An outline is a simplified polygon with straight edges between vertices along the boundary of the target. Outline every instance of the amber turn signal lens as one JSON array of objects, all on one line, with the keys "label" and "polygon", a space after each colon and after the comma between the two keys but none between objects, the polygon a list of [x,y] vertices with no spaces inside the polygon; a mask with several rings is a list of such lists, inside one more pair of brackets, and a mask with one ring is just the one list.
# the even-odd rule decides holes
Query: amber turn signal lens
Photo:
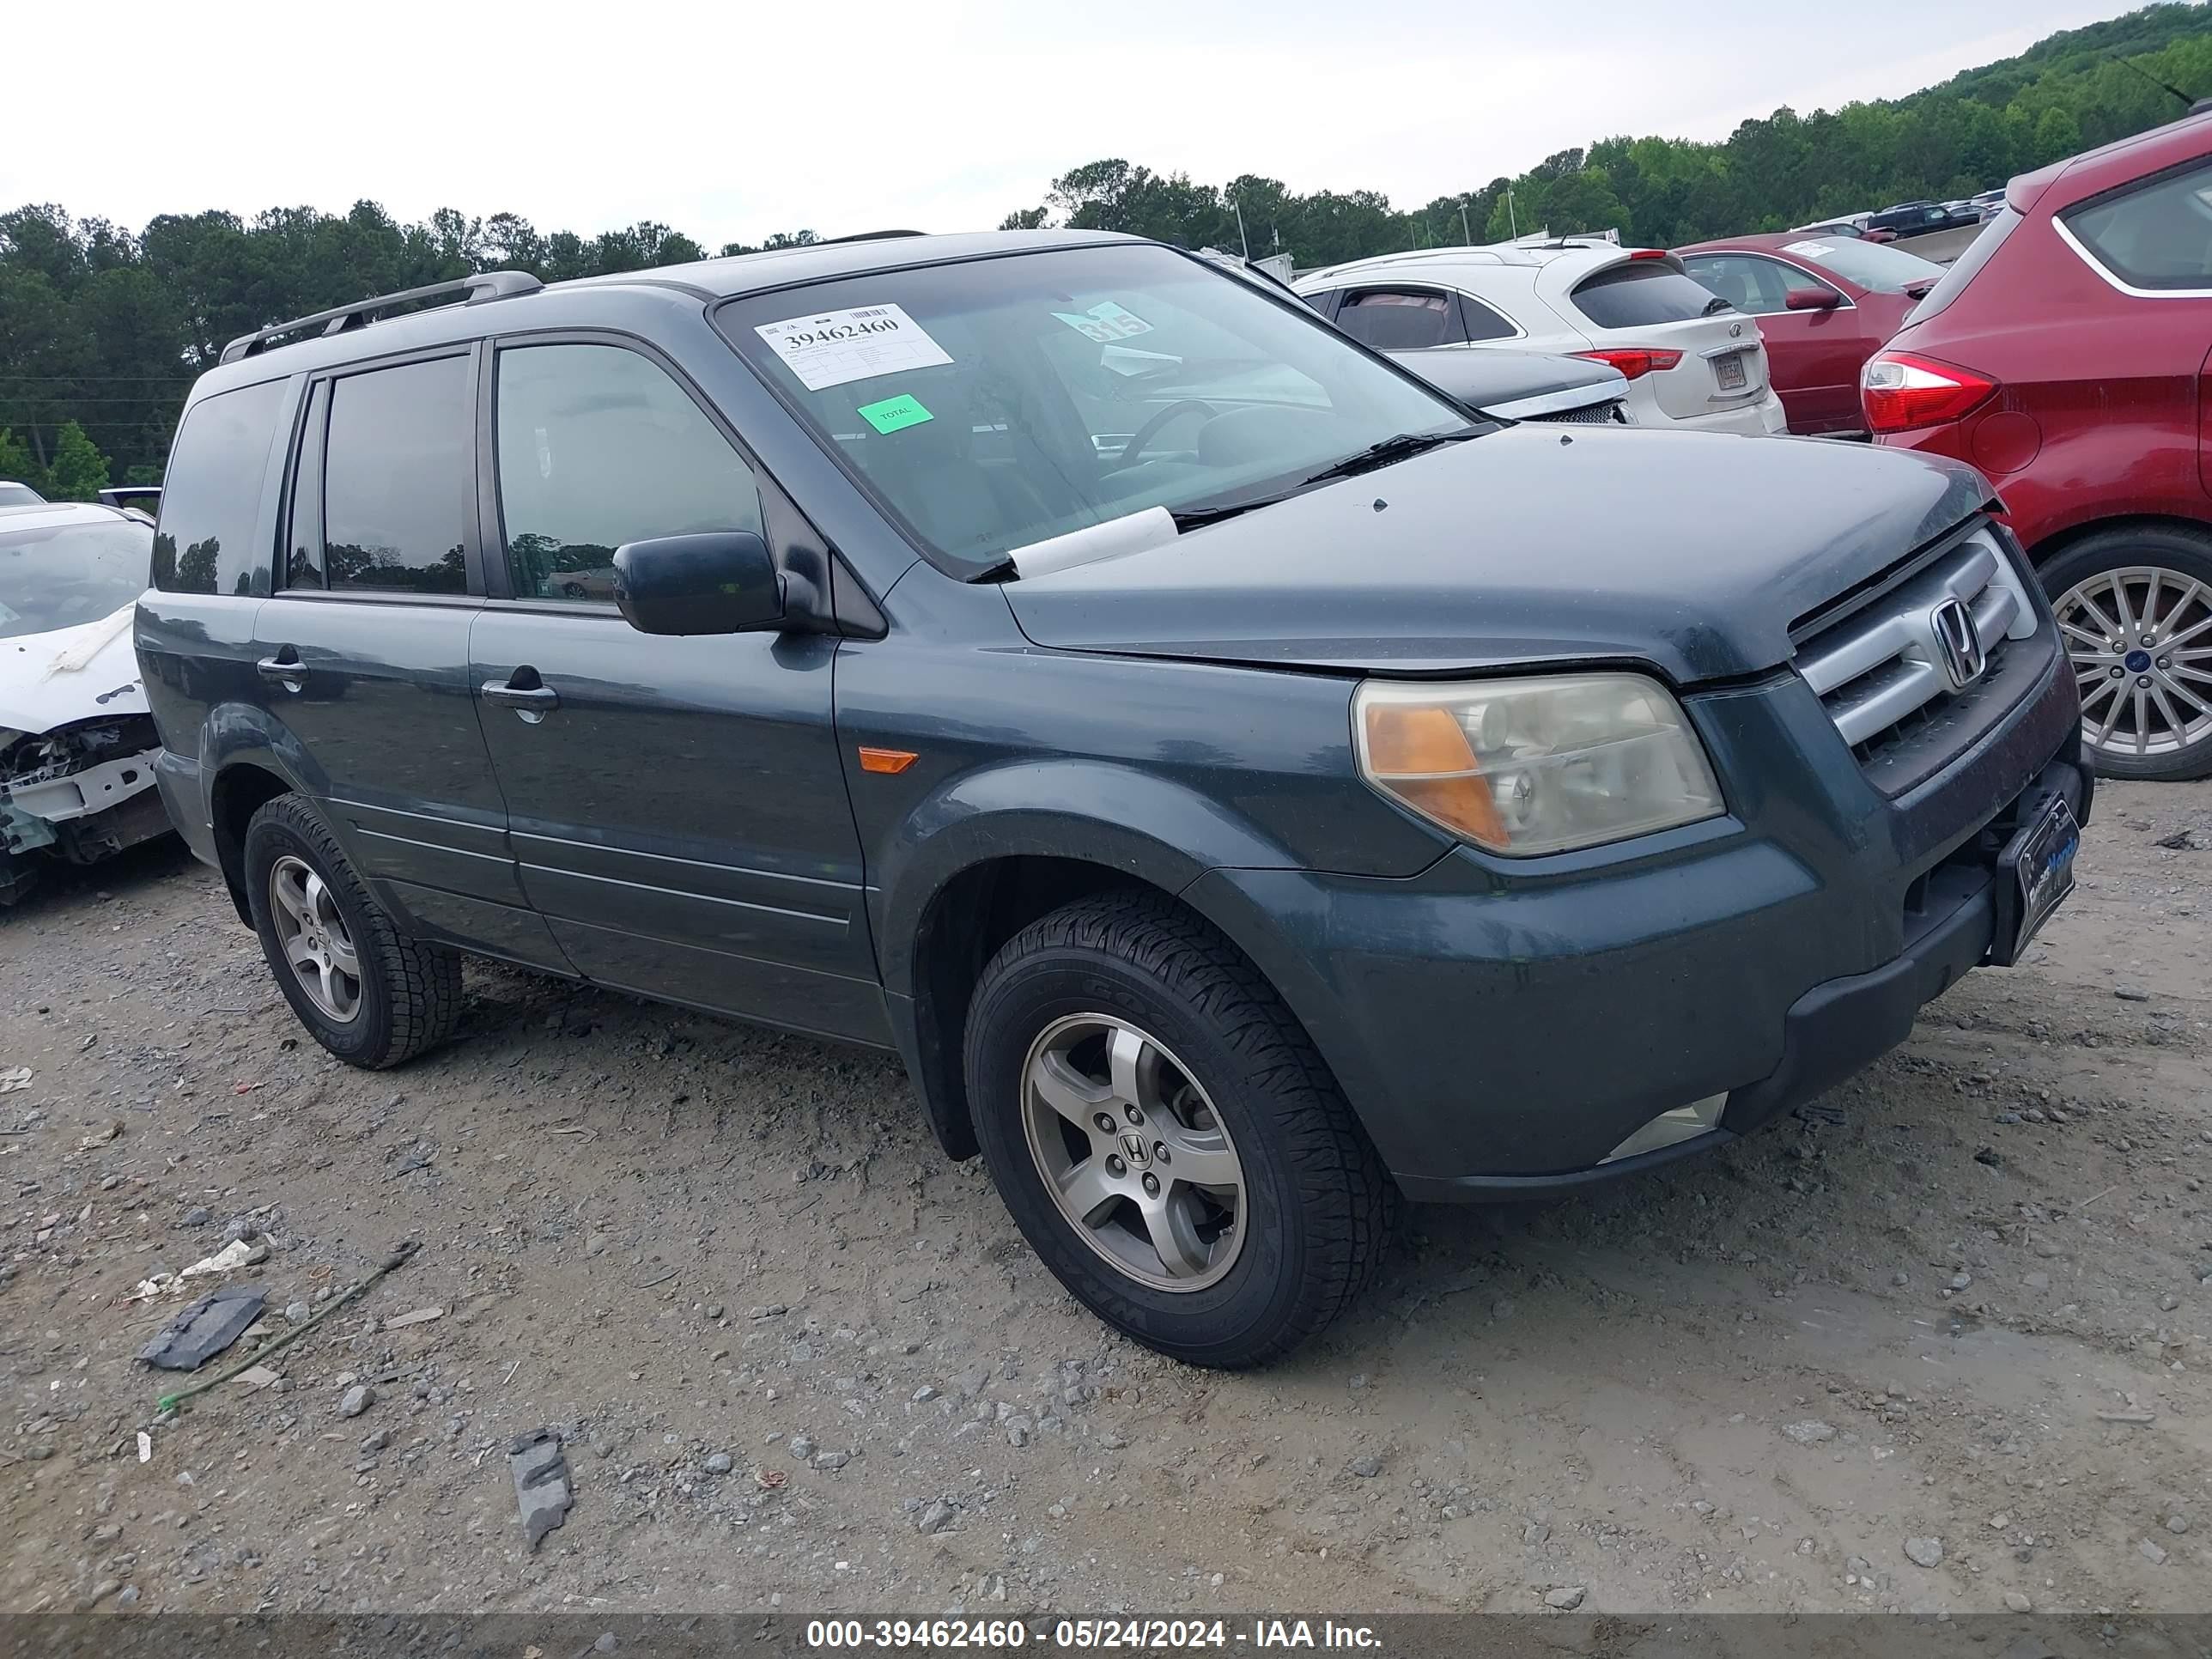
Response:
[{"label": "amber turn signal lens", "polygon": [[917,760],[918,754],[909,751],[861,746],[857,750],[861,768],[864,771],[875,774],[895,775],[903,772]]},{"label": "amber turn signal lens", "polygon": [[1374,701],[1364,707],[1366,760],[1370,776],[1407,805],[1480,845],[1503,850],[1510,840],[1460,722],[1448,708]]}]

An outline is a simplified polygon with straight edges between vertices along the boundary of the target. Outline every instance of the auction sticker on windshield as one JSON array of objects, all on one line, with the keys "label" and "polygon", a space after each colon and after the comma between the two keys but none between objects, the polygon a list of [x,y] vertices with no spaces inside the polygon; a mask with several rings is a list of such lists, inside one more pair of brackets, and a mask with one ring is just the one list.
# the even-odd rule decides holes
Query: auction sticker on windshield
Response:
[{"label": "auction sticker on windshield", "polygon": [[1098,343],[1106,343],[1152,331],[1152,325],[1116,302],[1108,300],[1081,313],[1053,313],[1056,319]]},{"label": "auction sticker on windshield", "polygon": [[1782,252],[1809,258],[1817,258],[1832,252],[1832,244],[1818,241],[1805,241],[1784,246]]},{"label": "auction sticker on windshield", "polygon": [[756,332],[797,375],[807,390],[818,391],[857,380],[913,369],[951,364],[954,360],[896,303],[836,311],[756,326]]}]

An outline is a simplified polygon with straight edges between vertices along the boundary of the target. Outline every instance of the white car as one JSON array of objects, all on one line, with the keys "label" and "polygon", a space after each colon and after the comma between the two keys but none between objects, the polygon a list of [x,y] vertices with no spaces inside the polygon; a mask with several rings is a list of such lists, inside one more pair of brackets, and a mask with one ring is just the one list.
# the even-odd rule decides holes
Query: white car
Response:
[{"label": "white car", "polygon": [[1753,434],[1781,433],[1787,421],[1771,385],[1758,325],[1686,275],[1680,261],[1668,252],[1571,240],[1541,245],[1434,249],[1375,258],[1308,272],[1294,284],[1299,295],[1345,331],[1378,350],[1498,347],[1578,355],[1610,363],[1628,379],[1626,412],[1632,424]]},{"label": "white car", "polygon": [[160,748],[135,656],[131,627],[136,603],[149,580],[154,532],[142,514],[86,503],[0,506],[0,907],[13,902],[35,881],[39,862],[50,858],[88,864],[170,829],[155,781],[154,762]]}]

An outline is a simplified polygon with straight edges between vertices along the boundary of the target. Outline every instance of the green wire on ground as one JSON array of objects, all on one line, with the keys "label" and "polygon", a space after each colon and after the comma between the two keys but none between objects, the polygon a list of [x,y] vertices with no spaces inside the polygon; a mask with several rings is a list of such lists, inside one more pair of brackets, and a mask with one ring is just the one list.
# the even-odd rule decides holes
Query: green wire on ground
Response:
[{"label": "green wire on ground", "polygon": [[309,1333],[344,1304],[358,1297],[416,1254],[420,1248],[417,1241],[405,1240],[371,1273],[334,1297],[322,1310],[274,1342],[265,1346],[214,1376],[159,1398],[156,1413],[181,1411],[185,1402],[218,1386],[259,1364]]}]

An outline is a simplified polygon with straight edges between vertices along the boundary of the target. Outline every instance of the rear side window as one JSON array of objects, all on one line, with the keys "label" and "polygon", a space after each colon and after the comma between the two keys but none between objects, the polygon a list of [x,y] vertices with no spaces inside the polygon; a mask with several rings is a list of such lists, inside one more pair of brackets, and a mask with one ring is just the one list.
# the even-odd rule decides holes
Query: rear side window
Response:
[{"label": "rear side window", "polygon": [[1572,302],[1589,322],[1601,329],[1631,328],[1690,320],[1723,308],[1714,293],[1659,260],[1631,260],[1607,268],[1583,282],[1572,291]]},{"label": "rear side window", "polygon": [[264,550],[253,546],[267,465],[285,392],[283,380],[273,380],[204,398],[191,407],[176,439],[167,471],[152,560],[154,584],[164,591],[246,595],[266,594],[268,586]]},{"label": "rear side window", "polygon": [[331,383],[326,433],[323,508],[323,575],[329,589],[454,594],[468,591],[464,551],[473,487],[471,362],[457,356],[345,376]]},{"label": "rear side window", "polygon": [[2123,192],[2074,210],[2063,216],[2064,225],[2111,275],[2130,287],[2160,292],[2212,289],[2212,160],[2201,160],[2183,169],[2131,186]]},{"label": "rear side window", "polygon": [[1968,247],[1947,268],[1939,281],[1907,317],[1906,325],[1925,321],[1946,309],[1966,288],[2023,221],[2021,215],[2007,205],[1996,217],[1987,222]]},{"label": "rear side window", "polygon": [[507,564],[514,596],[613,602],[613,550],[625,543],[654,537],[719,531],[763,532],[758,487],[750,467],[684,391],[661,368],[636,352],[612,345],[566,343],[503,349],[497,356],[496,416],[500,500]]},{"label": "rear side window", "polygon": [[1378,350],[1419,349],[1456,343],[1464,337],[1456,328],[1451,296],[1436,291],[1367,289],[1349,293],[1335,319],[1338,326],[1356,339]]},{"label": "rear side window", "polygon": [[1701,286],[1729,302],[1737,310],[1751,315],[1768,315],[1787,311],[1787,295],[1791,287],[1826,286],[1809,276],[1802,276],[1774,260],[1739,254],[1684,256],[1686,273]]}]

